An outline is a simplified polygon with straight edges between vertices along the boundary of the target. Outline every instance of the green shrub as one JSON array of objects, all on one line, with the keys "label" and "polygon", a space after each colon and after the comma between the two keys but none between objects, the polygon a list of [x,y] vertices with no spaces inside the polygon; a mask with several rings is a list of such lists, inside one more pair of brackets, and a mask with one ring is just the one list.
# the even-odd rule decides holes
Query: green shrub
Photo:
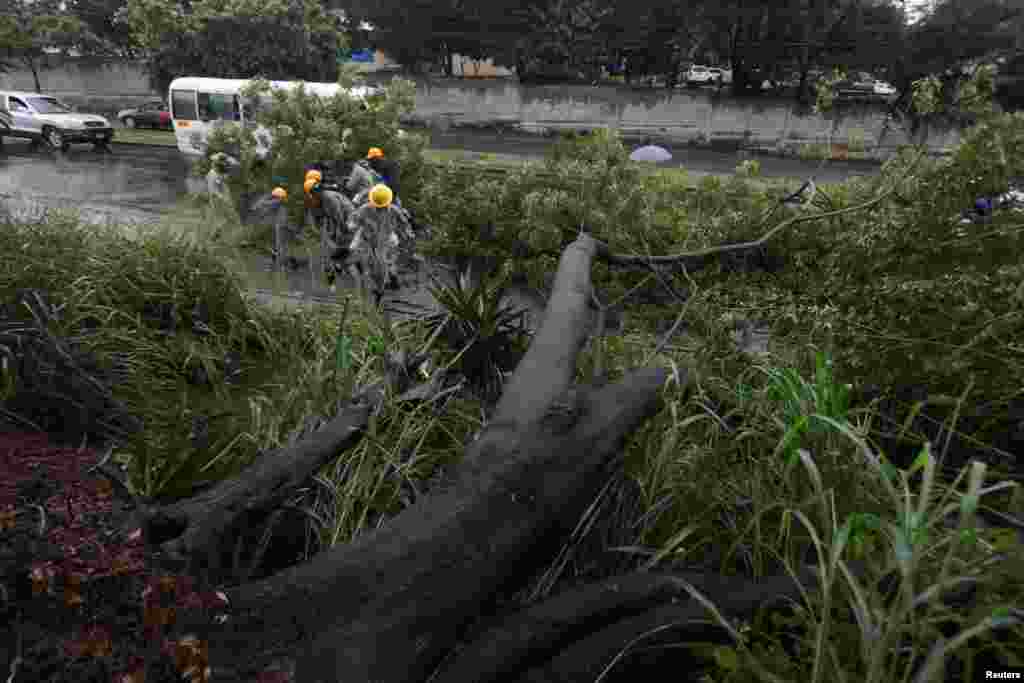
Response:
[{"label": "green shrub", "polygon": [[[205,174],[210,168],[210,157],[219,152],[226,152],[239,159],[241,167],[230,183],[235,196],[242,192],[269,192],[275,184],[284,186],[289,194],[289,215],[295,223],[301,224],[304,211],[303,194],[304,168],[315,162],[350,162],[363,158],[369,146],[380,147],[401,165],[403,201],[414,206],[420,196],[426,168],[423,153],[426,143],[424,136],[404,132],[399,125],[399,116],[412,111],[414,89],[410,82],[395,78],[387,85],[384,96],[370,98],[367,107],[343,91],[330,98],[320,98],[308,93],[299,84],[291,91],[275,90],[271,92],[274,105],[257,112],[256,121],[273,133],[268,164],[257,164],[255,131],[227,125],[211,133],[204,157],[195,167],[196,174]],[[265,94],[271,89],[268,82],[256,81],[248,87],[246,94]],[[343,73],[338,82],[345,88],[355,85],[357,79]]]}]

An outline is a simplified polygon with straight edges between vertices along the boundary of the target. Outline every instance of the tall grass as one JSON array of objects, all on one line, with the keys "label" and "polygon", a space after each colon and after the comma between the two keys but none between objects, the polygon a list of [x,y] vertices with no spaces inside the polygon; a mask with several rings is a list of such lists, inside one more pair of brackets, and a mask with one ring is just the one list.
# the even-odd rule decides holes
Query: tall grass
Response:
[{"label": "tall grass", "polygon": [[[361,356],[343,372],[336,372],[337,322],[331,314],[315,310],[269,311],[248,300],[240,277],[196,235],[159,226],[128,236],[115,227],[80,225],[72,215],[49,214],[33,222],[5,221],[0,239],[0,288],[5,304],[17,320],[29,320],[28,310],[18,304],[16,293],[27,290],[44,291],[58,313],[46,323],[55,339],[73,339],[78,349],[104,367],[116,365],[122,372],[108,390],[143,427],[119,439],[115,458],[129,467],[131,484],[142,495],[185,495],[197,481],[216,479],[237,471],[259,452],[285,443],[314,418],[330,415],[353,382],[365,381],[380,372],[380,362]],[[383,324],[363,314],[351,316],[343,333],[356,348]],[[11,378],[13,393],[30,391],[42,379],[24,375]]]}]

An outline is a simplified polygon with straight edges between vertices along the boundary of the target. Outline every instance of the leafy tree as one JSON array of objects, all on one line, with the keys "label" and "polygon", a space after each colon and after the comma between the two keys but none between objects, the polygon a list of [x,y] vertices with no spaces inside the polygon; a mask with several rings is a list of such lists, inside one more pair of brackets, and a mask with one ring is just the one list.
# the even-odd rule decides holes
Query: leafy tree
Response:
[{"label": "leafy tree", "polygon": [[175,76],[185,73],[223,77],[249,78],[259,74],[271,79],[325,81],[333,81],[337,76],[337,52],[345,42],[337,17],[327,14],[319,0],[275,0],[265,3],[258,0],[196,0],[187,8],[171,6],[160,0],[128,0],[128,18],[134,39],[149,52],[150,74],[156,88],[163,90]]},{"label": "leafy tree", "polygon": [[475,59],[495,58],[495,62],[513,64],[516,39],[526,33],[516,10],[519,4],[506,0],[499,0],[489,3],[472,3],[465,0],[445,0],[437,2],[388,0],[372,3],[361,0],[342,0],[335,3],[353,18],[348,24],[349,31],[365,20],[375,28],[365,39],[372,45],[385,51],[394,59],[407,68],[417,70],[429,63],[439,63],[449,76],[453,70],[453,55],[459,54]]},{"label": "leafy tree", "polygon": [[45,49],[51,47],[70,47],[74,45],[81,28],[80,22],[66,11],[59,0],[0,0],[0,18],[0,44],[9,60],[20,62],[32,72],[36,91],[42,90],[38,72],[45,66]]},{"label": "leafy tree", "polygon": [[619,64],[625,62],[625,76],[628,83],[634,76],[651,73],[664,73],[668,75],[668,85],[673,87],[679,68],[679,61],[686,56],[690,56],[705,45],[704,32],[695,18],[700,15],[701,6],[687,6],[668,0],[640,0],[632,3],[618,1],[613,4],[612,12],[605,16],[600,30],[606,48],[605,52],[612,63]]},{"label": "leafy tree", "polygon": [[[275,106],[257,108],[256,121],[272,133],[269,163],[258,163],[256,131],[247,127],[227,126],[212,132],[203,159],[194,169],[200,176],[209,170],[211,156],[219,152],[228,152],[240,160],[240,170],[230,181],[231,189],[239,196],[253,192],[267,193],[274,185],[284,185],[291,198],[289,204],[292,220],[301,226],[303,211],[303,183],[306,166],[312,162],[354,161],[362,157],[370,146],[382,147],[389,157],[401,162],[403,203],[415,205],[418,199],[425,166],[423,155],[425,141],[422,137],[402,132],[399,125],[399,117],[413,110],[415,88],[408,80],[394,79],[386,85],[384,97],[372,97],[367,106],[343,90],[331,98],[317,97],[297,87],[291,91],[277,90],[268,93],[269,83],[257,80],[243,93],[250,96],[272,97]],[[359,83],[356,75],[343,68],[338,83],[347,88]]]},{"label": "leafy tree", "polygon": [[70,0],[67,5],[69,12],[80,21],[82,29],[79,48],[86,53],[111,55],[135,58],[139,49],[128,23],[121,18],[127,7],[125,0]]},{"label": "leafy tree", "polygon": [[[984,89],[991,74],[979,74],[977,67],[999,51],[1011,51],[1020,40],[1015,31],[1024,15],[1024,4],[1017,0],[1006,2],[999,0],[944,0],[920,21],[906,29],[903,49],[894,60],[890,74],[902,95],[891,107],[893,114],[916,136],[924,127],[937,122],[965,126],[977,121],[977,112],[969,104],[976,99],[971,93],[978,88],[970,82],[981,82]],[[932,97],[939,100],[925,112],[915,105],[912,85],[916,81],[926,82]]]}]

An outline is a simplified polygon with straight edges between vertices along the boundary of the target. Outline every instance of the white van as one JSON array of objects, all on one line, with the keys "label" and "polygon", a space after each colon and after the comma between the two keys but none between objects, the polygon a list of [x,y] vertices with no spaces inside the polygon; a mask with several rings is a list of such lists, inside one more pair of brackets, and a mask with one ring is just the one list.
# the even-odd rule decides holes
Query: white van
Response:
[{"label": "white van", "polygon": [[[269,131],[256,126],[255,115],[260,109],[273,105],[269,93],[255,99],[243,96],[240,91],[252,81],[247,79],[221,79],[201,77],[183,77],[174,80],[170,85],[168,99],[178,148],[185,155],[195,157],[204,153],[209,135],[214,129],[227,125],[240,125],[257,128],[258,152],[262,158],[268,153],[271,141]],[[302,82],[306,91],[319,97],[331,97],[343,89],[335,83]],[[383,89],[373,86],[363,86],[350,89],[349,94],[361,99],[381,93]],[[292,89],[301,82],[271,81],[272,89]]]}]

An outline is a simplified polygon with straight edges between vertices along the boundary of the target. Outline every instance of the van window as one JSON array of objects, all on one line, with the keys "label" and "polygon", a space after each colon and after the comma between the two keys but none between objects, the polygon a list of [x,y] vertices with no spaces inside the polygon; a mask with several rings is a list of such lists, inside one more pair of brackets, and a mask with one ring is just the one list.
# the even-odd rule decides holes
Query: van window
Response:
[{"label": "van window", "polygon": [[197,99],[199,119],[203,121],[210,121],[219,119],[232,121],[237,120],[237,96],[227,94],[198,92]]},{"label": "van window", "polygon": [[195,91],[187,90],[173,90],[171,94],[172,118],[179,120],[185,120],[192,121],[198,119],[196,108]]},{"label": "van window", "polygon": [[26,103],[15,97],[11,96],[9,99],[9,110],[14,111],[18,110],[19,111],[28,109]]}]

